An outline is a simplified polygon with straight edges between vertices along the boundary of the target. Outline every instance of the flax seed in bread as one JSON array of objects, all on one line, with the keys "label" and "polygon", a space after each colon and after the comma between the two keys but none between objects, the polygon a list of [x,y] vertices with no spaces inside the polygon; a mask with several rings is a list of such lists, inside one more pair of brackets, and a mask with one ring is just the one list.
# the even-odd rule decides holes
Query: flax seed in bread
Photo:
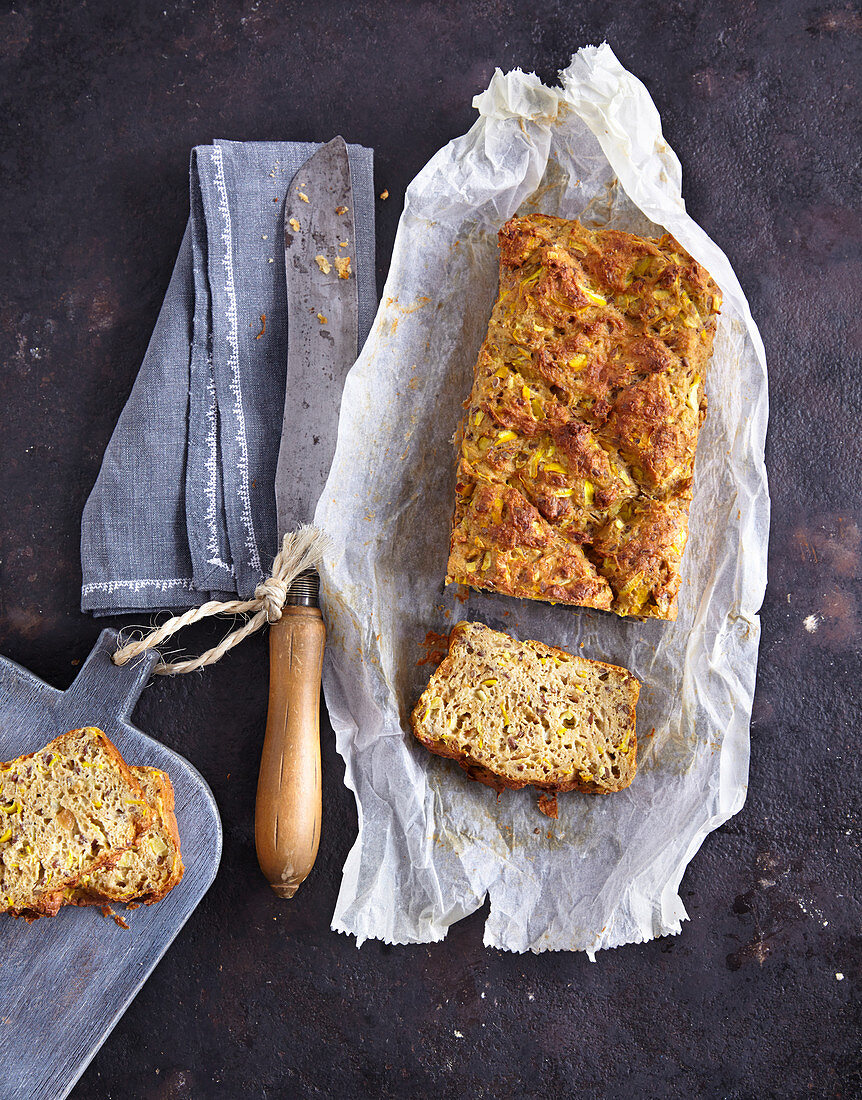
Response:
[{"label": "flax seed in bread", "polygon": [[174,809],[174,791],[168,775],[157,768],[134,766],[130,770],[140,784],[146,801],[153,811],[153,820],[149,827],[140,834],[133,845],[120,854],[112,866],[100,868],[83,876],[78,885],[67,892],[67,902],[76,905],[103,905],[113,902],[121,902],[128,905],[153,904],[163,899],[182,878],[184,871],[180,850],[180,840]]},{"label": "flax seed in bread", "polygon": [[144,798],[142,788],[114,745],[101,730],[88,726],[57,737],[40,751],[0,765],[0,910],[31,915],[55,915],[63,901],[65,888],[75,885],[82,876],[116,860],[152,822],[152,813]]},{"label": "flax seed in bread", "polygon": [[687,540],[695,448],[707,407],[703,381],[722,295],[708,273],[669,235],[653,239],[611,230],[588,230],[577,222],[539,214],[511,219],[500,232],[500,284],[460,434],[456,497],[446,580],[518,597],[611,610],[621,615],[675,620],[682,554]]},{"label": "flax seed in bread", "polygon": [[528,784],[552,792],[578,791],[601,794],[622,790],[631,783],[636,771],[635,707],[641,685],[627,670],[614,665],[578,657],[535,641],[520,641],[478,623],[459,622],[450,633],[449,650],[411,714],[413,734],[432,752],[453,759],[474,779],[496,788],[520,788]]}]

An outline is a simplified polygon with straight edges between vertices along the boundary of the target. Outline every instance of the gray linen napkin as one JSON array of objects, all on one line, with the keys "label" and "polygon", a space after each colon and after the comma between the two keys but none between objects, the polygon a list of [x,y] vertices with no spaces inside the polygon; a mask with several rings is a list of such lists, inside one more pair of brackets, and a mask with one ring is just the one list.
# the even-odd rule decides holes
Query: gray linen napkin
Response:
[{"label": "gray linen napkin", "polygon": [[[192,150],[190,170],[190,218],[160,314],[139,373],[104,456],[100,474],[85,506],[82,522],[82,609],[100,616],[141,609],[192,607],[211,599],[249,598],[277,552],[274,480],[282,420],[287,358],[287,316],[282,229],[284,196],[296,172],[319,145],[310,143],[246,143],[221,140]],[[376,308],[372,150],[348,145],[354,193],[360,348],[370,330]]]}]

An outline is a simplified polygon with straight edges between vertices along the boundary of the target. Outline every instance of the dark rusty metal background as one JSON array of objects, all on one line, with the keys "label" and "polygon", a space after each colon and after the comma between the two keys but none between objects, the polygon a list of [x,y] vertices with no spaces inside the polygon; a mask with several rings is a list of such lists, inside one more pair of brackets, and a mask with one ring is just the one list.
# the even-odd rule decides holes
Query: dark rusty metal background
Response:
[{"label": "dark rusty metal background", "polygon": [[[473,123],[472,100],[496,67],[533,69],[549,80],[578,46],[605,39],[651,91],[683,168],[689,211],[727,252],[750,299],[769,357],[772,411],[768,453],[774,512],[747,805],[704,845],[681,884],[690,919],[680,937],[601,954],[594,965],[579,955],[511,956],[481,946],[481,913],[455,926],[444,944],[416,947],[356,946],[328,929],[343,861],[355,834],[355,811],[330,737],[324,731],[325,821],[319,864],[292,904],[275,899],[256,869],[252,825],[255,784],[266,710],[266,645],[256,636],[210,672],[151,685],[136,710],[135,723],[191,759],[211,784],[223,814],[226,854],[216,884],[77,1086],[75,1099],[223,1097],[752,1097],[859,1097],[859,786],[862,326],[860,322],[859,89],[862,13],[854,3],[675,0],[640,2],[289,2],[20,3],[0,9],[3,292],[0,298],[0,651],[63,688],[101,627],[79,613],[79,523],[82,506],[152,330],[187,217],[187,165],[190,146],[213,138],[325,140],[337,133],[375,148],[378,203],[378,266],[382,284],[406,184],[436,149]],[[216,627],[189,634],[190,649],[215,639]]]}]

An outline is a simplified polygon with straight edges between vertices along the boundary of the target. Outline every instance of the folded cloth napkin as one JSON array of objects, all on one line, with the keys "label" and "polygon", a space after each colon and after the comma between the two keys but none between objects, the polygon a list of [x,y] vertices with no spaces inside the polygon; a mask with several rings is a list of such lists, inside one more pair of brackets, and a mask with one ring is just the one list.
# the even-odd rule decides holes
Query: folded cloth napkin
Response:
[{"label": "folded cloth napkin", "polygon": [[[101,616],[140,609],[194,607],[210,599],[248,598],[269,568],[278,548],[274,480],[282,423],[287,357],[287,312],[283,242],[283,201],[294,174],[320,145],[309,143],[219,141],[192,150],[190,169],[190,217],[163,305],[137,379],[106,451],[98,478],[85,507],[82,522],[82,609]],[[372,150],[348,144],[356,225],[354,267],[358,283],[360,348],[369,332],[376,308]]]}]

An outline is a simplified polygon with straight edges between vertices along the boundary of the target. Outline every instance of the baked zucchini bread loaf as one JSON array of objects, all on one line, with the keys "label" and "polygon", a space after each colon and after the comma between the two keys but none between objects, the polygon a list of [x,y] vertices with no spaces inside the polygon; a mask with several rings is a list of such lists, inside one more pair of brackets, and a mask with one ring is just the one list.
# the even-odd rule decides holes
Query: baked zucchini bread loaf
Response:
[{"label": "baked zucchini bread loaf", "polygon": [[500,232],[500,285],[460,433],[455,508],[446,580],[513,596],[598,608],[639,617],[675,619],[681,557],[686,543],[695,447],[706,409],[703,377],[711,351],[721,296],[709,274],[668,234],[656,241],[613,230],[589,231],[576,222],[541,214],[511,219]]},{"label": "baked zucchini bread loaf", "polygon": [[153,811],[152,823],[136,840],[133,846],[122,852],[112,866],[100,868],[82,877],[77,887],[68,889],[66,902],[78,905],[104,905],[112,902],[153,904],[163,899],[182,878],[184,871],[180,849],[180,840],[174,809],[174,791],[168,775],[156,768],[132,766],[131,771],[140,784],[146,801]]},{"label": "baked zucchini bread loaf", "polygon": [[89,727],[61,734],[40,751],[0,765],[0,897],[4,910],[31,915],[55,915],[64,899],[65,888],[75,885],[83,876],[116,859],[151,823],[153,814],[144,798],[142,788],[114,745],[101,730]]},{"label": "baked zucchini bread loaf", "polygon": [[474,779],[496,788],[520,788],[530,784],[548,791],[561,792],[573,790],[599,794],[618,791],[630,785],[636,771],[635,707],[640,689],[639,682],[623,668],[574,656],[536,641],[521,641],[477,623],[460,622],[451,630],[448,652],[410,716],[414,734],[431,752],[454,759]]}]

